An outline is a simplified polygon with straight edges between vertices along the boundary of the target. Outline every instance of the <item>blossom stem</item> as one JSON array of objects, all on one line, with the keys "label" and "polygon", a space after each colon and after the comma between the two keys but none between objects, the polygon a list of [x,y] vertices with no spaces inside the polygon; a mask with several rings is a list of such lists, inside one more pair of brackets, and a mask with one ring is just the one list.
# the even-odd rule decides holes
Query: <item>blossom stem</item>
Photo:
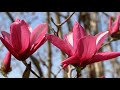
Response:
[{"label": "blossom stem", "polygon": [[81,69],[82,68],[78,67],[76,69],[77,74],[77,78],[79,78],[81,74]]},{"label": "blossom stem", "polygon": [[112,38],[111,40],[101,46],[101,48],[109,44],[113,41],[114,41],[116,40]]},{"label": "blossom stem", "polygon": [[41,77],[36,74],[28,65],[26,61],[24,61],[26,60],[22,61],[24,65],[30,69],[30,70],[36,77],[41,78]]}]

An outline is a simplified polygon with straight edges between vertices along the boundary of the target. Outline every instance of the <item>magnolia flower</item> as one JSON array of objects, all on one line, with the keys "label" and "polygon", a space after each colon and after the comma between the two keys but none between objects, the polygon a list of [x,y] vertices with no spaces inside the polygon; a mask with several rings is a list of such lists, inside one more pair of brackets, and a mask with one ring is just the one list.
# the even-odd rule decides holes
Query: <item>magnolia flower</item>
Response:
[{"label": "magnolia flower", "polygon": [[109,27],[108,27],[111,37],[117,38],[120,37],[120,33],[119,28],[120,22],[119,24],[120,20],[120,15],[118,15],[117,18],[113,24],[112,19],[112,17],[109,18]]},{"label": "magnolia flower", "polygon": [[11,61],[11,56],[10,52],[7,52],[7,53],[3,61],[2,66],[1,68],[4,73],[8,73],[11,69],[10,67]]},{"label": "magnolia flower", "polygon": [[10,34],[4,31],[1,32],[3,37],[0,37],[0,38],[2,42],[12,55],[19,60],[24,60],[26,59],[38,49],[46,40],[45,36],[46,32],[48,29],[48,25],[46,24],[40,24],[33,29],[35,30],[31,30],[31,29],[27,23],[23,20],[20,20],[18,19],[10,25]]},{"label": "magnolia flower", "polygon": [[102,32],[94,36],[90,35],[87,35],[83,28],[80,24],[76,22],[74,25],[73,30],[73,32],[72,32],[67,35],[65,35],[63,40],[58,37],[57,37],[53,35],[47,34],[46,37],[49,41],[64,52],[68,55],[68,58],[62,61],[61,63],[63,66],[63,68],[67,67],[70,64],[76,67],[80,67],[82,68],[89,64],[91,64],[97,62],[106,60],[114,58],[120,55],[120,52],[98,52],[99,48],[100,50],[101,45],[105,39],[108,33],[108,31],[104,32]]}]

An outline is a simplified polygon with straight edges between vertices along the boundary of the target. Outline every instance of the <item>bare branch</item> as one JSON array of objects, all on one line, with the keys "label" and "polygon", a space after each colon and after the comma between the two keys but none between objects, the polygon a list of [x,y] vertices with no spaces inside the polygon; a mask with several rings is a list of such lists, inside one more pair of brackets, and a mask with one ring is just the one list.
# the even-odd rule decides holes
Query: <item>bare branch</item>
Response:
[{"label": "bare branch", "polygon": [[[49,68],[47,64],[43,61],[39,54],[38,54],[40,62],[47,68]],[[55,77],[56,75],[51,71],[50,71],[53,76]]]},{"label": "bare branch", "polygon": [[37,75],[31,68],[31,66],[30,68],[26,61],[23,61],[23,64],[30,69],[30,70],[36,77],[40,78],[41,77]]},{"label": "bare branch", "polygon": [[60,24],[61,27],[65,22],[66,22],[73,16],[75,12],[73,12],[67,19]]},{"label": "bare branch", "polygon": [[[51,58],[52,60],[52,55],[51,44],[52,43],[48,42],[48,78],[52,77],[51,76],[51,72],[52,62]],[[49,17],[50,19],[50,14],[51,13],[47,12],[47,23],[50,23]],[[49,28],[48,33],[50,33],[50,29]]]},{"label": "bare branch", "polygon": [[10,19],[12,23],[13,21],[14,23],[14,18],[12,16],[9,12],[6,12],[6,13]]},{"label": "bare branch", "polygon": [[[51,20],[53,23],[57,28],[57,33],[56,31],[57,35],[57,37],[60,30],[60,27],[64,24],[73,16],[75,12],[73,12],[69,17],[65,19],[66,20],[61,23],[56,24],[53,19],[52,17]],[[60,15],[58,13],[55,14]]]},{"label": "bare branch", "polygon": [[43,77],[43,73],[41,68],[39,64],[39,62],[33,55],[29,57],[31,58],[31,59],[36,68],[37,69],[40,76]]},{"label": "bare branch", "polygon": [[110,17],[110,15],[106,14],[108,13],[102,12],[106,17]]}]

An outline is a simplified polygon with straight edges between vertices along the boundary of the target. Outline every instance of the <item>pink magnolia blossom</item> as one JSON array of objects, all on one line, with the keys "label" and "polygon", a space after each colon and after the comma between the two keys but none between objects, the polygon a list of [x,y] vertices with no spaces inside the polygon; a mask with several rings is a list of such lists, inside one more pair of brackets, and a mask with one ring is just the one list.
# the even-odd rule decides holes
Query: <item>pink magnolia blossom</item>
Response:
[{"label": "pink magnolia blossom", "polygon": [[109,18],[109,27],[108,28],[111,36],[114,37],[120,37],[119,35],[120,35],[119,27],[120,23],[120,15],[118,15],[116,20],[115,20],[113,24],[112,19],[112,17]]},{"label": "pink magnolia blossom", "polygon": [[67,67],[70,64],[74,66],[83,68],[84,67],[89,64],[91,64],[97,62],[106,60],[114,58],[120,55],[120,52],[98,52],[99,48],[100,50],[101,45],[105,39],[108,33],[108,31],[104,32],[102,32],[94,36],[90,35],[87,35],[83,28],[80,24],[76,22],[74,25],[73,30],[73,32],[68,33],[70,34],[65,35],[63,40],[58,37],[55,36],[50,34],[47,34],[46,37],[49,41],[64,52],[68,55],[68,58],[62,61],[61,63],[63,66],[63,68]]},{"label": "pink magnolia blossom", "polygon": [[7,53],[3,61],[2,68],[2,70],[6,73],[8,73],[10,70],[11,59],[11,55],[10,52],[7,52]]},{"label": "pink magnolia blossom", "polygon": [[10,34],[4,31],[1,32],[3,37],[0,37],[0,38],[2,42],[12,55],[19,60],[24,60],[26,59],[36,51],[46,40],[45,36],[46,32],[48,29],[48,25],[46,24],[40,24],[35,27],[34,30],[31,30],[31,29],[27,23],[23,20],[20,20],[18,19],[10,25]]}]

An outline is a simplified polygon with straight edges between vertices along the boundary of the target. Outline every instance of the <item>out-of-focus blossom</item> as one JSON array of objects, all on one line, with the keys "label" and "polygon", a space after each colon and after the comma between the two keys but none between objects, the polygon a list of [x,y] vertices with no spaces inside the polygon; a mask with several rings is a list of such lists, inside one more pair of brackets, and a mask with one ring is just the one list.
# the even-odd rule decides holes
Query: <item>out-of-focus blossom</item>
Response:
[{"label": "out-of-focus blossom", "polygon": [[112,17],[109,18],[109,27],[108,27],[111,37],[119,39],[117,38],[120,38],[120,32],[119,28],[120,22],[120,15],[118,15],[116,20],[115,20],[113,24]]}]

